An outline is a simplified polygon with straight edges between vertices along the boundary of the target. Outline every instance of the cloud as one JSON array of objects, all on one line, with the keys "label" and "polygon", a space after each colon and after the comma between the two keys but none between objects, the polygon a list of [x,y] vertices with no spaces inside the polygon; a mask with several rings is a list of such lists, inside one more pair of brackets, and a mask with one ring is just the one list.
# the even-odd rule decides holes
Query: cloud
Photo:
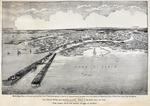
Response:
[{"label": "cloud", "polygon": [[19,17],[18,17],[16,21],[15,20],[15,25],[17,28],[18,29],[23,29],[27,30],[34,29],[45,29],[49,27],[49,23],[42,19],[36,18],[31,17],[33,16],[27,15],[23,15]]},{"label": "cloud", "polygon": [[76,7],[78,8],[76,9],[84,8],[91,7],[91,5],[80,5]]},{"label": "cloud", "polygon": [[22,14],[30,15],[34,18],[38,18],[46,20],[46,21],[50,19],[49,18],[50,15],[55,13],[55,10],[50,9],[46,8],[43,8],[38,10],[34,8],[30,8],[32,9],[29,9],[23,12],[25,13]]},{"label": "cloud", "polygon": [[77,28],[94,27],[131,27],[136,26],[143,27],[147,27],[147,15],[144,13],[139,11],[134,12],[134,14],[132,14],[128,11],[123,9],[122,10],[116,11],[112,13],[108,14],[110,15],[106,17],[102,15],[96,13],[92,13],[87,16],[86,19],[83,19],[83,16],[77,13],[72,12],[74,11],[70,11],[64,12],[60,11],[54,14],[49,17],[49,21],[45,21],[44,19],[36,18],[31,17],[33,16],[27,15],[23,15],[17,18],[15,22],[15,27],[16,25],[17,29],[54,29],[60,29],[73,28]]},{"label": "cloud", "polygon": [[108,5],[102,5],[98,6],[85,9],[87,12],[97,12],[102,15],[107,16],[112,12],[119,10],[121,10],[122,7],[123,9],[122,5],[110,5],[112,6]]},{"label": "cloud", "polygon": [[[122,27],[129,27],[136,26],[143,27],[147,27],[147,15],[145,13],[136,11],[136,13],[135,11],[133,15],[131,12],[124,10],[119,10],[121,11],[117,11],[109,15],[108,20],[109,18],[109,21],[108,26],[110,22],[110,25],[118,27],[116,26],[119,25]],[[114,21],[111,21],[112,20]]]},{"label": "cloud", "polygon": [[133,13],[136,11],[138,11],[146,13],[147,12],[143,9],[139,7],[135,6],[129,6],[124,8],[126,9],[124,10],[128,10]]},{"label": "cloud", "polygon": [[131,4],[131,6],[117,5],[104,5],[106,4],[94,7],[87,8],[84,10],[88,12],[92,13],[90,12],[95,12],[102,15],[107,16],[109,16],[109,14],[116,11],[123,10],[123,9],[129,11],[134,14],[137,10],[138,11],[146,13],[145,9],[143,9],[137,6],[132,6]]}]

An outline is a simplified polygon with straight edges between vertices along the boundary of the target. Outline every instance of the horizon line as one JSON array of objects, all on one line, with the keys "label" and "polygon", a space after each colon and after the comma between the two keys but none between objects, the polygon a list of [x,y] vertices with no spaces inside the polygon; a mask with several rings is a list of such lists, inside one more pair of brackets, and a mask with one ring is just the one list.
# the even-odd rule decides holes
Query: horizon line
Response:
[{"label": "horizon line", "polygon": [[134,26],[132,27],[91,27],[77,28],[62,28],[48,29],[22,29],[8,28],[2,28],[2,30],[5,29],[18,30],[65,30],[78,29],[101,29],[99,28],[104,29],[114,28],[121,29],[144,29],[149,27],[144,27]]}]

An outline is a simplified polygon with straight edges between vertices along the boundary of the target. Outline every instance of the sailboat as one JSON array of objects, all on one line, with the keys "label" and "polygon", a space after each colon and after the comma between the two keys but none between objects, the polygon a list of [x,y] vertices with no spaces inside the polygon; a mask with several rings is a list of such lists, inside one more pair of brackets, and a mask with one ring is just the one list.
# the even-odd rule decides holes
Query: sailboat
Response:
[{"label": "sailboat", "polygon": [[93,52],[93,56],[96,56],[96,49],[94,48]]}]

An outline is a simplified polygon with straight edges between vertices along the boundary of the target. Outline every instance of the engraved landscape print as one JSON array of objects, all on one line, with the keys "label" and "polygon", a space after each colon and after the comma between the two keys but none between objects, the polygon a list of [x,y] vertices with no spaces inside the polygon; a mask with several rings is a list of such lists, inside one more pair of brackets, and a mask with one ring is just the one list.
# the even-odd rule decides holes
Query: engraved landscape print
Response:
[{"label": "engraved landscape print", "polygon": [[3,1],[2,4],[2,78],[2,94],[55,94],[62,95],[60,94],[71,95],[112,95],[116,94],[121,95],[147,95],[148,91],[148,34],[147,17],[148,13],[147,8],[147,1],[48,1],[46,2],[42,1],[38,2],[34,1]]}]

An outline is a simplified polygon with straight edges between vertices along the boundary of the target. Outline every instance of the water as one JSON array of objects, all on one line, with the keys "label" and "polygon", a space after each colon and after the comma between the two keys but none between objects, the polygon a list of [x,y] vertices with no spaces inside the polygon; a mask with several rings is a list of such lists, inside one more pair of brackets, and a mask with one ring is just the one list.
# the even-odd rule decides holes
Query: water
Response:
[{"label": "water", "polygon": [[108,54],[109,52],[110,54],[110,51],[101,47],[92,47],[91,49],[84,51],[83,55],[86,56],[103,56]]},{"label": "water", "polygon": [[[147,72],[148,74],[147,65],[147,54],[143,52],[137,51],[127,51],[123,52],[118,50],[111,50],[111,49],[107,47],[91,47],[91,48],[83,53],[83,56],[75,56],[65,57],[58,54],[51,65],[46,74],[41,84],[41,87],[37,88],[36,89],[31,87],[31,80],[26,81],[29,77],[25,76],[23,79],[10,89],[8,88],[3,88],[3,91],[7,92],[8,91],[12,93],[23,93],[46,94],[123,94],[146,94],[147,92]],[[93,55],[94,48],[95,48],[96,55]],[[36,75],[32,75],[30,76],[34,76]]]}]

